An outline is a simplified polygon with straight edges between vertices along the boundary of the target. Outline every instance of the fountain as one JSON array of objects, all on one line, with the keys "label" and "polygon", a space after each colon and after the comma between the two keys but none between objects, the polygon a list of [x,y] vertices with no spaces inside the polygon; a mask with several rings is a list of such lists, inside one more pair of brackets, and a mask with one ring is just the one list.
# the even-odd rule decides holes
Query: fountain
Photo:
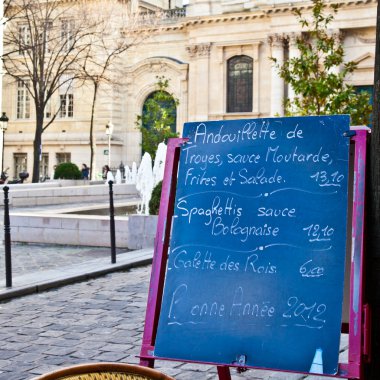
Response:
[{"label": "fountain", "polygon": [[[92,213],[82,214],[87,210],[103,208],[108,210],[108,188],[102,184],[68,186],[58,181],[50,183],[38,184],[38,188],[31,185],[11,188],[10,197],[12,206],[41,206],[33,211],[11,212],[12,241],[23,242],[65,244],[97,246],[109,246],[109,218],[106,211],[95,215]],[[124,247],[130,249],[138,249],[153,246],[157,222],[157,215],[149,215],[149,201],[155,184],[162,180],[163,176],[166,152],[166,146],[162,143],[157,151],[153,169],[152,160],[148,153],[144,154],[138,170],[136,163],[132,164],[131,170],[126,166],[126,183],[114,185],[114,198],[117,203],[116,207],[131,207],[138,205],[138,214],[123,214],[115,217],[116,227],[116,242],[118,247]],[[61,207],[44,209],[43,205],[53,205]],[[78,206],[68,209],[68,205],[78,204]],[[86,206],[85,202],[92,202]]]},{"label": "fountain", "polygon": [[158,145],[154,162],[153,169],[152,168],[152,162],[150,154],[146,152],[143,156],[141,163],[137,172],[136,184],[136,188],[141,196],[141,202],[138,208],[138,213],[141,214],[149,215],[149,201],[150,201],[153,189],[159,182],[163,180],[166,157],[167,148],[166,144],[163,142]]},{"label": "fountain", "polygon": [[128,165],[125,166],[125,183],[130,184],[136,184],[137,170],[137,165],[134,161],[131,168],[130,169]]},{"label": "fountain", "polygon": [[128,184],[132,183],[131,180],[131,171],[128,165],[125,165],[124,173],[125,179],[125,183],[129,183]]},{"label": "fountain", "polygon": [[155,187],[159,182],[163,180],[164,175],[165,163],[166,158],[167,148],[166,144],[163,142],[158,145],[158,146],[154,162],[153,171],[153,182]]},{"label": "fountain", "polygon": [[122,182],[122,178],[120,169],[117,169],[115,177],[115,183],[117,184],[121,184]]},{"label": "fountain", "polygon": [[137,164],[134,162],[133,161],[131,172],[131,182],[135,184],[136,183],[137,173]]},{"label": "fountain", "polygon": [[139,193],[141,197],[141,201],[138,208],[137,213],[142,214],[149,215],[149,203],[154,185],[153,179],[152,160],[150,154],[146,152],[144,154],[137,172],[136,184],[136,188]]}]

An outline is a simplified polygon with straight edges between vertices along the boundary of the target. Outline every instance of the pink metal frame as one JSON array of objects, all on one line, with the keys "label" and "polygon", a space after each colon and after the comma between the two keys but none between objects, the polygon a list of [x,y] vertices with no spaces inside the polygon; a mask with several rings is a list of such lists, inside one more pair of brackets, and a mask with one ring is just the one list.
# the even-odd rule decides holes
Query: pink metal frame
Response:
[{"label": "pink metal frame", "polygon": [[164,176],[163,180],[157,229],[154,246],[154,252],[146,313],[142,345],[140,357],[140,364],[144,366],[154,368],[154,346],[161,306],[166,266],[170,236],[171,224],[174,207],[175,195],[180,148],[181,144],[187,139],[179,138],[169,140],[167,148]]},{"label": "pink metal frame", "polygon": [[[337,378],[363,379],[363,363],[370,361],[370,306],[364,303],[364,231],[365,201],[365,181],[366,151],[368,129],[363,127],[352,127],[356,134],[352,139],[355,145],[353,203],[351,265],[350,292],[349,346],[348,363],[340,363]],[[140,365],[154,367],[154,362],[157,358],[154,354],[154,346],[161,306],[170,237],[171,224],[174,207],[180,147],[187,140],[183,138],[169,139],[158,222],[154,251],[144,330],[140,358]],[[229,366],[217,365],[219,380],[231,380]]]},{"label": "pink metal frame", "polygon": [[353,379],[363,379],[363,372],[364,362],[370,361],[370,309],[368,304],[364,304],[364,296],[365,292],[364,285],[364,262],[365,258],[364,254],[365,212],[365,197],[367,140],[368,128],[354,128],[353,129],[357,133],[352,139],[355,144],[354,175],[353,204],[352,229],[351,266],[350,291],[349,345],[348,358],[348,364],[340,364],[338,376]]}]

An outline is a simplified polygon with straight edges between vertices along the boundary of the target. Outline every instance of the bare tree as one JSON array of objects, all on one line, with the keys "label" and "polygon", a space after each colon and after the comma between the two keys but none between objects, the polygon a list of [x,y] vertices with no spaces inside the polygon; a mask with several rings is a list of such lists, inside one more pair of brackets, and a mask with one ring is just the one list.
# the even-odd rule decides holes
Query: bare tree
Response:
[{"label": "bare tree", "polygon": [[7,26],[4,33],[4,52],[3,59],[5,72],[28,91],[33,102],[36,116],[35,131],[33,145],[33,169],[32,182],[39,182],[39,168],[42,138],[42,134],[54,121],[62,107],[68,106],[64,102],[60,102],[59,108],[51,111],[51,118],[45,119],[45,112],[51,104],[52,96],[60,90],[68,91],[75,81],[81,77],[81,68],[88,55],[89,45],[89,40],[98,23],[96,19],[90,18],[87,12],[78,5],[57,0],[12,0],[7,10],[6,16],[9,20],[17,15],[17,22],[10,22]]},{"label": "bare tree", "polygon": [[[2,11],[1,18],[2,18],[1,22],[4,24],[12,20],[14,20],[18,18],[21,12],[21,7],[13,8],[12,12],[9,12],[13,4],[14,6],[14,0],[2,0],[1,4],[0,5],[2,7]],[[32,1],[33,0],[28,0],[28,3]],[[5,18],[4,15],[8,15]]]},{"label": "bare tree", "polygon": [[84,81],[90,83],[93,91],[92,98],[90,124],[89,130],[91,150],[90,165],[91,169],[91,179],[95,179],[95,151],[94,120],[97,101],[99,90],[101,86],[106,84],[111,87],[120,85],[120,79],[117,67],[118,58],[128,49],[139,44],[145,39],[153,34],[158,32],[157,25],[163,14],[159,11],[141,14],[132,10],[128,7],[115,3],[112,5],[108,5],[107,9],[102,9],[102,13],[97,16],[99,23],[96,31],[91,37],[91,42],[87,57],[82,68]]}]

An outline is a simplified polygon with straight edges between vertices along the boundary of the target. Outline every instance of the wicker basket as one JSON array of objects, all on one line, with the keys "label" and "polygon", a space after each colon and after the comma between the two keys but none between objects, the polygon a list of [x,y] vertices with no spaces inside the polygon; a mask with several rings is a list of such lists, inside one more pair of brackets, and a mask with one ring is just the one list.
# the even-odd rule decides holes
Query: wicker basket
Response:
[{"label": "wicker basket", "polygon": [[33,380],[175,380],[175,379],[156,370],[150,368],[134,365],[119,363],[93,363],[89,364],[84,364],[68,367],[51,372],[32,379]]}]

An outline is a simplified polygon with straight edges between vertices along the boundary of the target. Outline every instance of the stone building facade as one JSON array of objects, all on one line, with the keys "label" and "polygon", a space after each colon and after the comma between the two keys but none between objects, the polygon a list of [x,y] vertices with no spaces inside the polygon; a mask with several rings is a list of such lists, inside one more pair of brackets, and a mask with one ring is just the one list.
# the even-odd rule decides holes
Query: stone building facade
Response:
[{"label": "stone building facade", "polygon": [[[111,119],[114,127],[111,143],[111,166],[117,166],[122,162],[129,165],[134,161],[138,163],[141,157],[140,134],[135,125],[137,115],[141,114],[146,98],[156,90],[157,76],[163,76],[169,80],[169,92],[178,99],[176,130],[181,134],[183,123],[191,121],[265,117],[283,114],[283,98],[292,96],[292,91],[278,75],[269,58],[274,56],[280,63],[298,53],[295,47],[295,38],[302,31],[292,11],[299,7],[305,15],[310,11],[311,1],[289,0],[190,0],[188,4],[175,3],[169,0],[169,3],[151,2],[151,8],[162,8],[166,10],[155,32],[141,43],[127,51],[120,61],[118,86],[103,88],[96,111],[95,133],[96,137],[96,164],[98,168],[108,162],[108,138],[105,133],[105,126]],[[345,49],[345,57],[358,63],[358,70],[347,80],[359,89],[373,91],[376,15],[377,2],[373,0],[340,0],[341,7],[331,27],[331,32],[339,38]],[[69,160],[79,165],[89,162],[89,134],[88,130],[90,110],[89,89],[84,86],[73,90],[73,111],[59,118],[43,133],[42,156],[42,174],[49,174],[58,162]],[[33,111],[20,113],[20,109],[27,106],[27,97],[22,87],[5,79],[3,94],[3,109],[10,118],[9,127],[5,134],[4,167],[9,167],[11,176],[17,176],[18,172],[24,169],[32,171]],[[132,4],[135,10],[149,3],[138,0],[134,0]]]}]

